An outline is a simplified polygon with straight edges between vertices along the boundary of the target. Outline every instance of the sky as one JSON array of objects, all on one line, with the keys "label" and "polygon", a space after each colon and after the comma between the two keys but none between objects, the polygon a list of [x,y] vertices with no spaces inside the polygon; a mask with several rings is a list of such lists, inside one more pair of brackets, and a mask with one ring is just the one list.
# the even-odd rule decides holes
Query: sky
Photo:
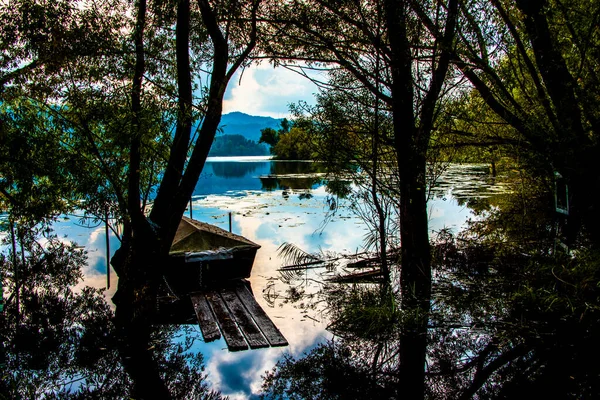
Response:
[{"label": "sky", "polygon": [[266,62],[258,65],[253,65],[236,73],[230,82],[224,98],[224,105],[223,114],[237,111],[252,115],[280,118],[289,117],[289,104],[305,101],[310,104],[315,104],[314,94],[318,92],[316,85],[297,73],[281,67],[275,68]]}]

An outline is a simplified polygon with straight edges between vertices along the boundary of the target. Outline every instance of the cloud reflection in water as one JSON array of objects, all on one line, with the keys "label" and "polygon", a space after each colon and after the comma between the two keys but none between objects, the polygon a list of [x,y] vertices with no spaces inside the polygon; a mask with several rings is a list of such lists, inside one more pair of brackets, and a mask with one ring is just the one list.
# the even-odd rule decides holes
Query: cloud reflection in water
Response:
[{"label": "cloud reflection in water", "polygon": [[[228,229],[229,222],[228,213],[232,212],[232,231],[262,245],[256,257],[250,280],[256,299],[288,340],[290,346],[283,348],[272,348],[233,353],[228,352],[223,339],[209,344],[197,342],[194,349],[204,354],[209,382],[217,389],[232,399],[250,399],[259,392],[264,372],[272,368],[283,352],[289,352],[295,356],[300,356],[331,336],[325,329],[327,323],[318,315],[311,315],[308,319],[301,309],[283,301],[286,285],[279,281],[277,269],[283,265],[277,254],[277,249],[282,243],[289,242],[308,252],[328,251],[350,253],[360,250],[367,230],[359,219],[351,214],[346,204],[342,202],[335,215],[324,225],[329,209],[326,199],[327,194],[323,186],[310,189],[311,196],[307,196],[308,190],[280,189],[262,192],[257,174],[261,174],[265,168],[262,161],[253,168],[247,168],[247,175],[240,179],[233,191],[224,190],[219,182],[219,190],[210,194],[199,190],[193,200],[193,218]],[[74,240],[88,249],[89,266],[85,271],[85,284],[96,287],[105,287],[106,281],[104,226],[89,229],[76,226],[72,221],[57,225],[58,234],[68,234],[70,240]],[[444,228],[459,229],[470,215],[469,209],[459,205],[450,196],[449,191],[447,196],[440,196],[430,202],[430,229],[434,231]],[[281,296],[270,303],[264,298],[264,291],[268,288],[273,293]],[[105,293],[108,300],[113,295],[116,288],[116,276],[111,275],[111,289]],[[206,182],[199,182],[207,190],[216,189],[209,176]],[[318,290],[318,284],[307,279],[307,290]],[[120,245],[115,237],[111,237],[111,253]]]}]

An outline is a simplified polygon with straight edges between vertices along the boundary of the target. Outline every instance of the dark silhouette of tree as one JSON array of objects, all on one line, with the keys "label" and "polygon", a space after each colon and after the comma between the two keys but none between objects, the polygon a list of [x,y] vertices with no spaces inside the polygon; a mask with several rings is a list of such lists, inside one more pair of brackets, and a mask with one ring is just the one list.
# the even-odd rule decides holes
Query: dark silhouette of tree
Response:
[{"label": "dark silhouette of tree", "polygon": [[[66,244],[45,230],[24,236],[18,247],[19,253],[13,255],[12,250],[4,252],[0,258],[2,277],[8,296],[0,327],[0,360],[2,364],[3,378],[0,384],[0,397],[15,399],[36,399],[54,396],[68,399],[89,398],[119,399],[139,396],[134,388],[139,385],[147,385],[146,378],[126,373],[127,368],[142,370],[147,368],[144,362],[153,364],[172,396],[176,398],[199,398],[216,399],[221,397],[207,388],[201,354],[190,352],[191,340],[184,343],[175,339],[180,329],[176,326],[159,326],[151,328],[145,348],[152,349],[150,360],[132,359],[127,361],[131,366],[123,366],[118,343],[122,340],[114,323],[114,312],[103,297],[102,290],[90,288],[74,289],[83,277],[81,269],[86,262],[86,253],[72,244]],[[138,384],[131,380],[137,378],[143,379]],[[20,271],[18,276],[14,275],[15,267]],[[18,287],[14,279],[19,279]]]},{"label": "dark silhouette of tree", "polygon": [[[501,123],[509,125],[520,140],[512,143],[524,143],[525,156],[536,162],[528,164],[550,177],[557,171],[565,178],[570,187],[571,209],[569,232],[570,242],[574,240],[583,224],[588,231],[597,232],[599,218],[598,207],[594,198],[586,193],[588,187],[596,185],[600,179],[595,168],[599,132],[597,98],[599,75],[596,50],[598,46],[598,6],[579,1],[559,2],[543,1],[518,1],[514,4],[492,0],[479,2],[470,10],[464,6],[462,10],[464,21],[460,26],[461,43],[453,55],[453,62],[461,71],[479,96],[478,101],[483,102],[496,116],[495,124]],[[434,21],[425,17],[423,10],[415,6],[431,33],[441,38],[442,32],[434,26]],[[473,124],[475,130],[486,123]]]},{"label": "dark silhouette of tree", "polygon": [[[117,306],[115,318],[125,369],[132,374],[135,396],[168,398],[168,391],[152,363],[137,363],[147,368],[146,383],[136,378],[128,360],[153,357],[146,348],[160,275],[179,222],[197,182],[220,122],[223,96],[228,82],[250,54],[256,43],[258,1],[226,4],[201,0],[197,1],[159,2],[140,0],[131,5],[119,1],[97,2],[91,0],[87,7],[73,7],[68,1],[42,5],[19,1],[2,6],[4,21],[2,48],[7,51],[0,69],[2,117],[9,127],[2,126],[11,146],[35,145],[32,155],[11,152],[11,147],[2,146],[2,166],[11,174],[2,173],[2,203],[8,205],[12,221],[27,214],[35,222],[73,206],[81,207],[92,217],[105,220],[109,214],[124,228],[120,233],[121,246],[112,261],[119,278],[119,286],[114,301]],[[208,83],[200,99],[193,99],[195,80],[201,72],[200,64],[209,72]],[[31,201],[36,188],[46,192],[39,202]],[[148,199],[156,186],[158,190],[150,209]],[[201,120],[198,131],[192,134],[191,128],[195,120]],[[13,159],[31,167],[20,169]],[[31,135],[19,142],[20,132]],[[22,113],[20,103],[31,107]]]},{"label": "dark silhouette of tree", "polygon": [[[598,367],[592,360],[599,351],[596,338],[598,333],[598,250],[592,246],[581,246],[571,253],[556,245],[555,215],[542,206],[549,198],[544,180],[537,176],[528,176],[511,183],[516,187],[528,188],[521,192],[476,194],[480,202],[475,219],[461,232],[454,234],[448,229],[438,232],[433,243],[432,265],[435,271],[432,288],[432,306],[426,332],[428,336],[425,397],[432,399],[504,398],[541,395],[564,398],[594,395],[600,386]],[[396,383],[400,350],[403,344],[401,331],[404,318],[415,318],[396,306],[401,302],[397,296],[383,296],[378,283],[358,284],[324,282],[323,289],[315,295],[306,295],[289,273],[290,300],[305,305],[307,312],[322,312],[330,322],[328,328],[337,337],[333,343],[315,349],[298,358],[285,357],[266,377],[263,387],[266,396],[283,396],[291,392],[336,399],[336,388],[353,398],[354,383],[361,383],[382,398],[401,398],[405,393]],[[305,279],[307,273],[302,270],[296,279]]]},{"label": "dark silhouette of tree", "polygon": [[[424,391],[424,374],[426,337],[425,332],[431,292],[431,275],[426,186],[426,162],[430,139],[435,123],[439,102],[445,91],[454,43],[458,13],[458,2],[454,0],[435,6],[436,26],[443,34],[438,36],[426,35],[423,23],[417,18],[410,2],[390,0],[367,3],[337,2],[322,1],[315,4],[292,2],[286,7],[277,8],[271,17],[273,24],[272,35],[265,48],[265,52],[277,60],[302,60],[318,67],[325,63],[335,63],[353,78],[339,88],[347,90],[366,89],[372,93],[371,107],[376,110],[384,110],[391,115],[392,136],[380,140],[389,140],[394,150],[397,168],[400,217],[402,307],[419,315],[402,330],[404,343],[401,349],[399,384],[410,398],[422,398]],[[375,128],[373,138],[379,137],[379,131]]]}]

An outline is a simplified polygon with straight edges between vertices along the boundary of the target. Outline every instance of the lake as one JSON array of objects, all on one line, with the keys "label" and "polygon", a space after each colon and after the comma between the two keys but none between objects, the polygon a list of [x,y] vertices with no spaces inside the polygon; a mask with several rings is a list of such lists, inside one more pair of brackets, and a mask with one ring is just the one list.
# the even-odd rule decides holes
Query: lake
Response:
[{"label": "lake", "polygon": [[[264,372],[271,369],[284,352],[299,356],[332,336],[326,329],[327,323],[316,310],[309,312],[286,299],[290,284],[309,292],[318,290],[321,270],[308,270],[291,278],[282,276],[277,270],[285,263],[278,255],[278,247],[284,243],[291,243],[310,253],[350,254],[360,252],[369,228],[352,211],[348,201],[337,199],[335,210],[331,206],[332,195],[326,191],[324,174],[317,163],[273,161],[266,157],[248,157],[244,158],[209,158],[197,186],[187,216],[228,229],[230,213],[233,231],[261,245],[256,257],[250,283],[257,300],[288,340],[290,346],[230,353],[223,339],[207,344],[203,343],[197,326],[185,334],[195,336],[194,350],[204,354],[209,385],[233,399],[254,398],[259,392]],[[432,232],[445,228],[458,231],[473,214],[466,205],[469,201],[506,189],[489,175],[485,165],[452,165],[441,175],[432,191],[432,199],[429,204],[430,228]],[[107,286],[104,226],[84,227],[77,224],[77,217],[71,216],[60,221],[55,229],[60,236],[84,246],[88,252],[88,264],[85,268],[83,284],[103,289]],[[105,298],[109,300],[115,292],[117,276],[111,271],[109,289],[104,290]],[[120,245],[115,237],[110,236],[111,253]]]}]

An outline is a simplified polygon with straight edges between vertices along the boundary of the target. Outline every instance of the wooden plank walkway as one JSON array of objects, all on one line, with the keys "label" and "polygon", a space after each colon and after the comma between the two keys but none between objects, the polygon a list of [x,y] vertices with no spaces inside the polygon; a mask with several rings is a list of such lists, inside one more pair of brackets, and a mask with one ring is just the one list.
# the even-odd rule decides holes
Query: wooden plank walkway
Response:
[{"label": "wooden plank walkway", "polygon": [[245,285],[237,285],[235,289],[236,293],[246,307],[265,336],[271,346],[275,347],[282,346],[287,346],[288,342],[265,312],[256,301],[253,295]]},{"label": "wooden plank walkway", "polygon": [[224,338],[230,350],[232,351],[247,350],[248,346],[240,330],[239,330],[233,317],[229,312],[227,306],[221,297],[217,292],[207,292],[205,295],[216,317],[218,325],[221,329]]},{"label": "wooden plank walkway", "polygon": [[204,340],[208,342],[218,339],[222,334],[230,351],[263,348],[271,346],[287,346],[288,342],[257,302],[254,296],[243,282],[239,281],[233,285],[209,291],[193,293],[190,296]]},{"label": "wooden plank walkway", "polygon": [[193,304],[202,334],[205,342],[210,342],[222,338],[218,327],[217,322],[211,310],[206,298],[203,296],[191,296],[191,300]]}]

